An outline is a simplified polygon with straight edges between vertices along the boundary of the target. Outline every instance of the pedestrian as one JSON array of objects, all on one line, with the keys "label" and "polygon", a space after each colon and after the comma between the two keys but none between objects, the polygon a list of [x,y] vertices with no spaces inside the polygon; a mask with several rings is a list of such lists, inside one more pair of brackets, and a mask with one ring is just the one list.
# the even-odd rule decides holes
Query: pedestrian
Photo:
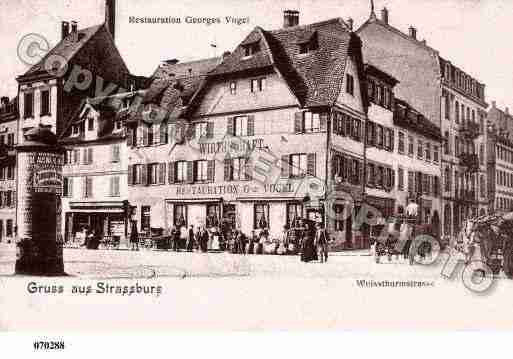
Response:
[{"label": "pedestrian", "polygon": [[236,253],[241,254],[243,254],[244,256],[245,252],[246,240],[244,235],[241,230],[238,230],[236,239],[238,252]]},{"label": "pedestrian", "polygon": [[249,239],[246,252],[248,254],[253,254],[254,252],[254,248],[256,240],[256,235],[254,230],[252,230]]},{"label": "pedestrian", "polygon": [[300,259],[305,262],[309,262],[317,259],[317,255],[314,243],[315,235],[315,231],[309,224],[304,224],[303,236],[302,241],[301,250],[301,254]]},{"label": "pedestrian", "polygon": [[279,241],[278,246],[276,252],[278,255],[282,255],[286,253],[287,249],[288,230],[288,226],[286,224],[283,228],[283,230],[282,234],[279,238]]},{"label": "pedestrian", "polygon": [[131,250],[139,250],[139,241],[136,221],[134,220],[131,221],[130,241],[131,246]]},{"label": "pedestrian", "polygon": [[186,248],[188,252],[192,252],[194,247],[194,240],[195,236],[194,234],[193,225],[190,225],[187,236],[187,239]]},{"label": "pedestrian", "polygon": [[328,256],[328,236],[326,230],[323,225],[319,222],[316,224],[317,228],[315,239],[315,243],[314,243],[316,248],[318,257],[321,263],[326,262],[327,262]]},{"label": "pedestrian", "polygon": [[182,249],[187,250],[187,246],[188,232],[187,226],[184,224],[182,224],[179,228],[179,234],[180,238],[179,243],[179,249]]},{"label": "pedestrian", "polygon": [[179,249],[180,232],[176,226],[173,226],[172,230],[171,231],[171,238],[173,247],[173,251],[177,252]]},{"label": "pedestrian", "polygon": [[204,228],[206,227],[201,227],[199,234],[199,238],[200,250],[204,253],[208,251],[208,246],[209,236],[208,231]]}]

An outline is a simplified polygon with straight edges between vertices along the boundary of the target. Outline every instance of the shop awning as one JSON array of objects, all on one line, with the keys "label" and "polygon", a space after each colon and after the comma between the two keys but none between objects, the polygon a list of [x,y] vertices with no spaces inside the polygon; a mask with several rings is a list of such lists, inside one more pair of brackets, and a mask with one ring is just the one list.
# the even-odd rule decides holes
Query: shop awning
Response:
[{"label": "shop awning", "polygon": [[123,212],[123,201],[105,201],[99,202],[93,201],[95,202],[70,202],[70,209],[77,212],[106,212],[119,213]]}]

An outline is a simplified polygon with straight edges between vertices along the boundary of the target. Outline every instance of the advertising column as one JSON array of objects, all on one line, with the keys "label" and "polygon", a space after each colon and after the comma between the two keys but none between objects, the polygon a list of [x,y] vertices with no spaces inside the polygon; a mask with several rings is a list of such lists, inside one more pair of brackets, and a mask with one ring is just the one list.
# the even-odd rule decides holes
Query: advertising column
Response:
[{"label": "advertising column", "polygon": [[48,129],[43,127],[38,127],[27,132],[23,144],[17,147],[18,178],[17,191],[17,220],[18,230],[17,259],[15,269],[16,274],[45,275],[64,275],[64,269],[62,251],[62,242],[57,235],[60,231],[62,179],[63,149],[57,146],[56,136]]}]

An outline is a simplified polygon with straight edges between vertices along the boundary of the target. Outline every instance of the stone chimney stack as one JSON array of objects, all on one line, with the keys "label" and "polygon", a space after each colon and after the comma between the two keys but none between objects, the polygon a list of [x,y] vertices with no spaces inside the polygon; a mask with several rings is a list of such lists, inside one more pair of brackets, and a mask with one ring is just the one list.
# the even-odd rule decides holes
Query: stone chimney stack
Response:
[{"label": "stone chimney stack", "polygon": [[69,34],[69,22],[67,21],[62,21],[61,24],[61,40],[65,39]]},{"label": "stone chimney stack", "polygon": [[9,97],[5,96],[2,96],[0,99],[0,103],[2,106],[6,106],[9,102]]},{"label": "stone chimney stack", "polygon": [[116,5],[116,1],[114,0],[106,0],[105,3],[105,24],[107,28],[111,34],[112,38],[115,39],[115,25]]},{"label": "stone chimney stack", "polygon": [[383,7],[382,11],[381,9],[381,19],[384,23],[388,24],[389,22],[389,11],[386,7]]},{"label": "stone chimney stack", "polygon": [[78,40],[78,23],[75,21],[71,21],[71,33],[70,31],[71,38],[73,42],[77,42]]},{"label": "stone chimney stack", "polygon": [[352,18],[348,18],[347,20],[347,24],[350,30],[353,31],[354,24],[354,20]]},{"label": "stone chimney stack", "polygon": [[417,39],[417,29],[415,27],[411,26],[409,28],[409,36],[414,39]]},{"label": "stone chimney stack", "polygon": [[283,27],[286,28],[295,26],[299,25],[299,11],[295,10],[285,10],[284,13],[284,23]]}]

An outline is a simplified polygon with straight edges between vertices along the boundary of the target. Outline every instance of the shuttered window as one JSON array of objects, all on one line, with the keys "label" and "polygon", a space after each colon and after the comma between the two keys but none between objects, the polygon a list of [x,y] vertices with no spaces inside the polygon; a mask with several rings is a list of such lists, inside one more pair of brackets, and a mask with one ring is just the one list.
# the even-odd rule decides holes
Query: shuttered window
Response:
[{"label": "shuttered window", "polygon": [[115,163],[120,161],[120,146],[118,145],[113,145],[112,148],[112,162],[114,162]]},{"label": "shuttered window", "polygon": [[175,164],[176,172],[175,170],[174,181],[182,183],[187,181],[187,170],[188,164],[187,166],[187,161],[177,161]]},{"label": "shuttered window", "polygon": [[110,178],[110,196],[113,197],[119,197],[120,195],[120,180],[119,176],[114,176]]},{"label": "shuttered window", "polygon": [[194,180],[200,182],[206,181],[209,179],[208,176],[208,163],[209,161],[204,160],[194,161]]}]

